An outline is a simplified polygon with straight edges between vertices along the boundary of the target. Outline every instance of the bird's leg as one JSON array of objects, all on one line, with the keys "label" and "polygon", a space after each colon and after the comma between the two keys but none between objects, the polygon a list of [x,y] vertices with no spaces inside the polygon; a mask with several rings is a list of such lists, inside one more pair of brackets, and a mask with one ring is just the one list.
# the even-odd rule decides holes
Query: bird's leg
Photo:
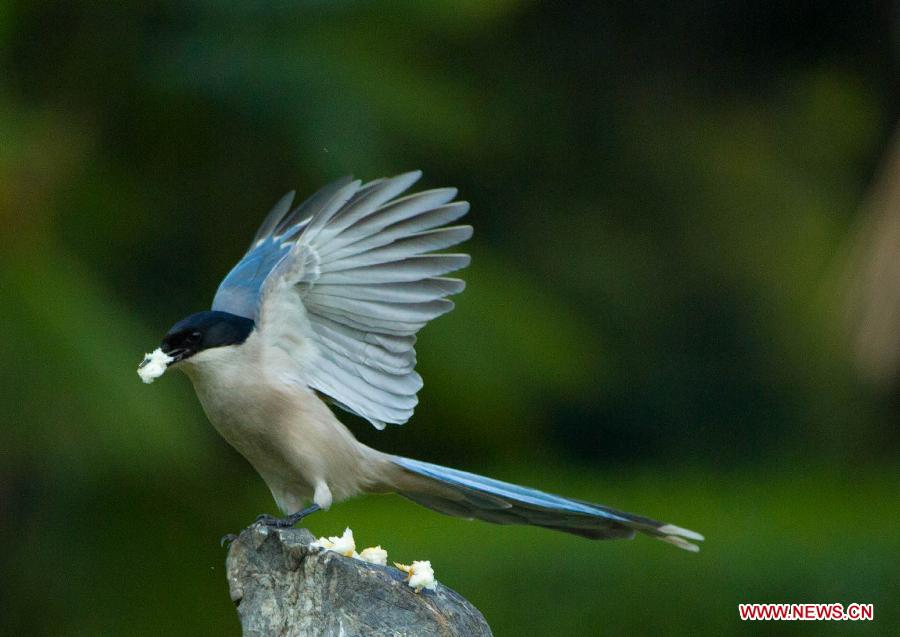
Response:
[{"label": "bird's leg", "polygon": [[[304,509],[294,513],[283,518],[279,518],[268,514],[262,514],[256,517],[255,523],[261,523],[267,526],[278,528],[288,528],[293,526],[307,516],[321,509],[318,505],[314,504]],[[220,539],[220,546],[224,546],[229,545],[239,537],[234,534],[227,534]]]},{"label": "bird's leg", "polygon": [[314,504],[302,510],[282,518],[275,517],[268,514],[261,514],[256,519],[256,523],[260,523],[277,528],[288,528],[293,526],[307,516],[319,510],[321,506]]},{"label": "bird's leg", "polygon": [[290,526],[294,526],[298,522],[302,520],[309,515],[322,509],[318,504],[312,504],[312,505],[287,517],[290,523]]}]

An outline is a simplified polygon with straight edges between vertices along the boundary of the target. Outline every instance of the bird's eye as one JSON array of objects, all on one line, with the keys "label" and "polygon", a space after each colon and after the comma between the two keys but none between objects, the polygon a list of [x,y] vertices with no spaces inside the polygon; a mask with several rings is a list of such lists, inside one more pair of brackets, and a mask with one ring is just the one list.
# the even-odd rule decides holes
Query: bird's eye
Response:
[{"label": "bird's eye", "polygon": [[198,331],[192,331],[187,335],[186,339],[190,342],[198,342],[201,338],[201,333]]}]

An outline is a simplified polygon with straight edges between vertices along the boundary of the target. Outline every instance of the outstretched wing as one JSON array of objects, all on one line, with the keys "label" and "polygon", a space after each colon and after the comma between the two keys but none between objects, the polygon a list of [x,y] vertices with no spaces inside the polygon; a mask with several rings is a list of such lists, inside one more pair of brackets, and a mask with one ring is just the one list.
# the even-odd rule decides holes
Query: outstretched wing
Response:
[{"label": "outstretched wing", "polygon": [[457,190],[450,188],[431,190],[397,198],[421,177],[418,171],[364,184],[346,179],[331,184],[291,211],[292,194],[282,199],[268,215],[247,253],[223,281],[214,300],[212,308],[254,318],[267,346],[290,359],[299,380],[329,396],[335,403],[383,428],[386,423],[403,424],[412,415],[423,380],[415,371],[415,334],[430,320],[454,308],[446,296],[463,291],[464,281],[442,276],[468,265],[469,255],[433,253],[467,240],[473,232],[471,226],[445,226],[468,212],[467,202],[452,202]]}]

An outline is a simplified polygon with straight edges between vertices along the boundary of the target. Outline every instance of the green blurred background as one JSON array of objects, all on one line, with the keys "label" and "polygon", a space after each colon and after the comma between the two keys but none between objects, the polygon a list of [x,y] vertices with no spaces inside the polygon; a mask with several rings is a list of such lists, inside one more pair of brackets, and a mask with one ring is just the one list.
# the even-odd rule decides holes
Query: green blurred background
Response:
[{"label": "green blurred background", "polygon": [[[420,334],[421,403],[411,423],[379,433],[347,416],[357,435],[380,448],[509,479],[667,520],[706,533],[708,540],[696,556],[647,539],[602,544],[534,529],[493,526],[444,518],[392,496],[354,500],[308,520],[315,534],[336,534],[349,524],[362,545],[383,544],[397,560],[431,558],[439,579],[474,601],[499,635],[813,633],[896,634],[900,625],[900,395],[892,346],[866,341],[886,362],[875,374],[859,352],[867,333],[854,317],[900,290],[900,275],[864,276],[869,263],[900,263],[900,233],[894,261],[877,251],[878,220],[900,215],[900,200],[879,207],[873,184],[893,184],[886,162],[899,112],[900,14],[892,2],[524,2],[513,0],[228,3],[0,2],[0,538],[0,633],[11,635],[238,635],[217,539],[275,508],[263,482],[208,426],[187,380],[176,374],[144,387],[135,366],[176,319],[207,307],[218,282],[243,251],[266,210],[288,189],[305,195],[344,173],[368,179],[416,168],[426,171],[421,187],[455,185],[472,204],[473,262],[456,309]],[[749,601],[874,602],[875,623],[741,625],[736,604]],[[884,333],[900,332],[900,318],[887,309]]]}]

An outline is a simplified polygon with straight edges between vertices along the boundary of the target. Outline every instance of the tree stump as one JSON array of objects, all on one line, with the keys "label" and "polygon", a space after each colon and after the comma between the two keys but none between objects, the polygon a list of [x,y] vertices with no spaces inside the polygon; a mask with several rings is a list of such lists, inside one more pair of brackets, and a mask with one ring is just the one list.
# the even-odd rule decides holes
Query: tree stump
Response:
[{"label": "tree stump", "polygon": [[245,529],[229,548],[226,566],[231,599],[236,605],[244,637],[399,636],[470,637],[491,636],[490,628],[479,611],[457,593],[439,583],[435,591],[425,590],[417,593],[405,582],[406,574],[395,568],[370,564],[326,550],[309,548],[315,537],[306,529],[277,529],[257,523]]}]

